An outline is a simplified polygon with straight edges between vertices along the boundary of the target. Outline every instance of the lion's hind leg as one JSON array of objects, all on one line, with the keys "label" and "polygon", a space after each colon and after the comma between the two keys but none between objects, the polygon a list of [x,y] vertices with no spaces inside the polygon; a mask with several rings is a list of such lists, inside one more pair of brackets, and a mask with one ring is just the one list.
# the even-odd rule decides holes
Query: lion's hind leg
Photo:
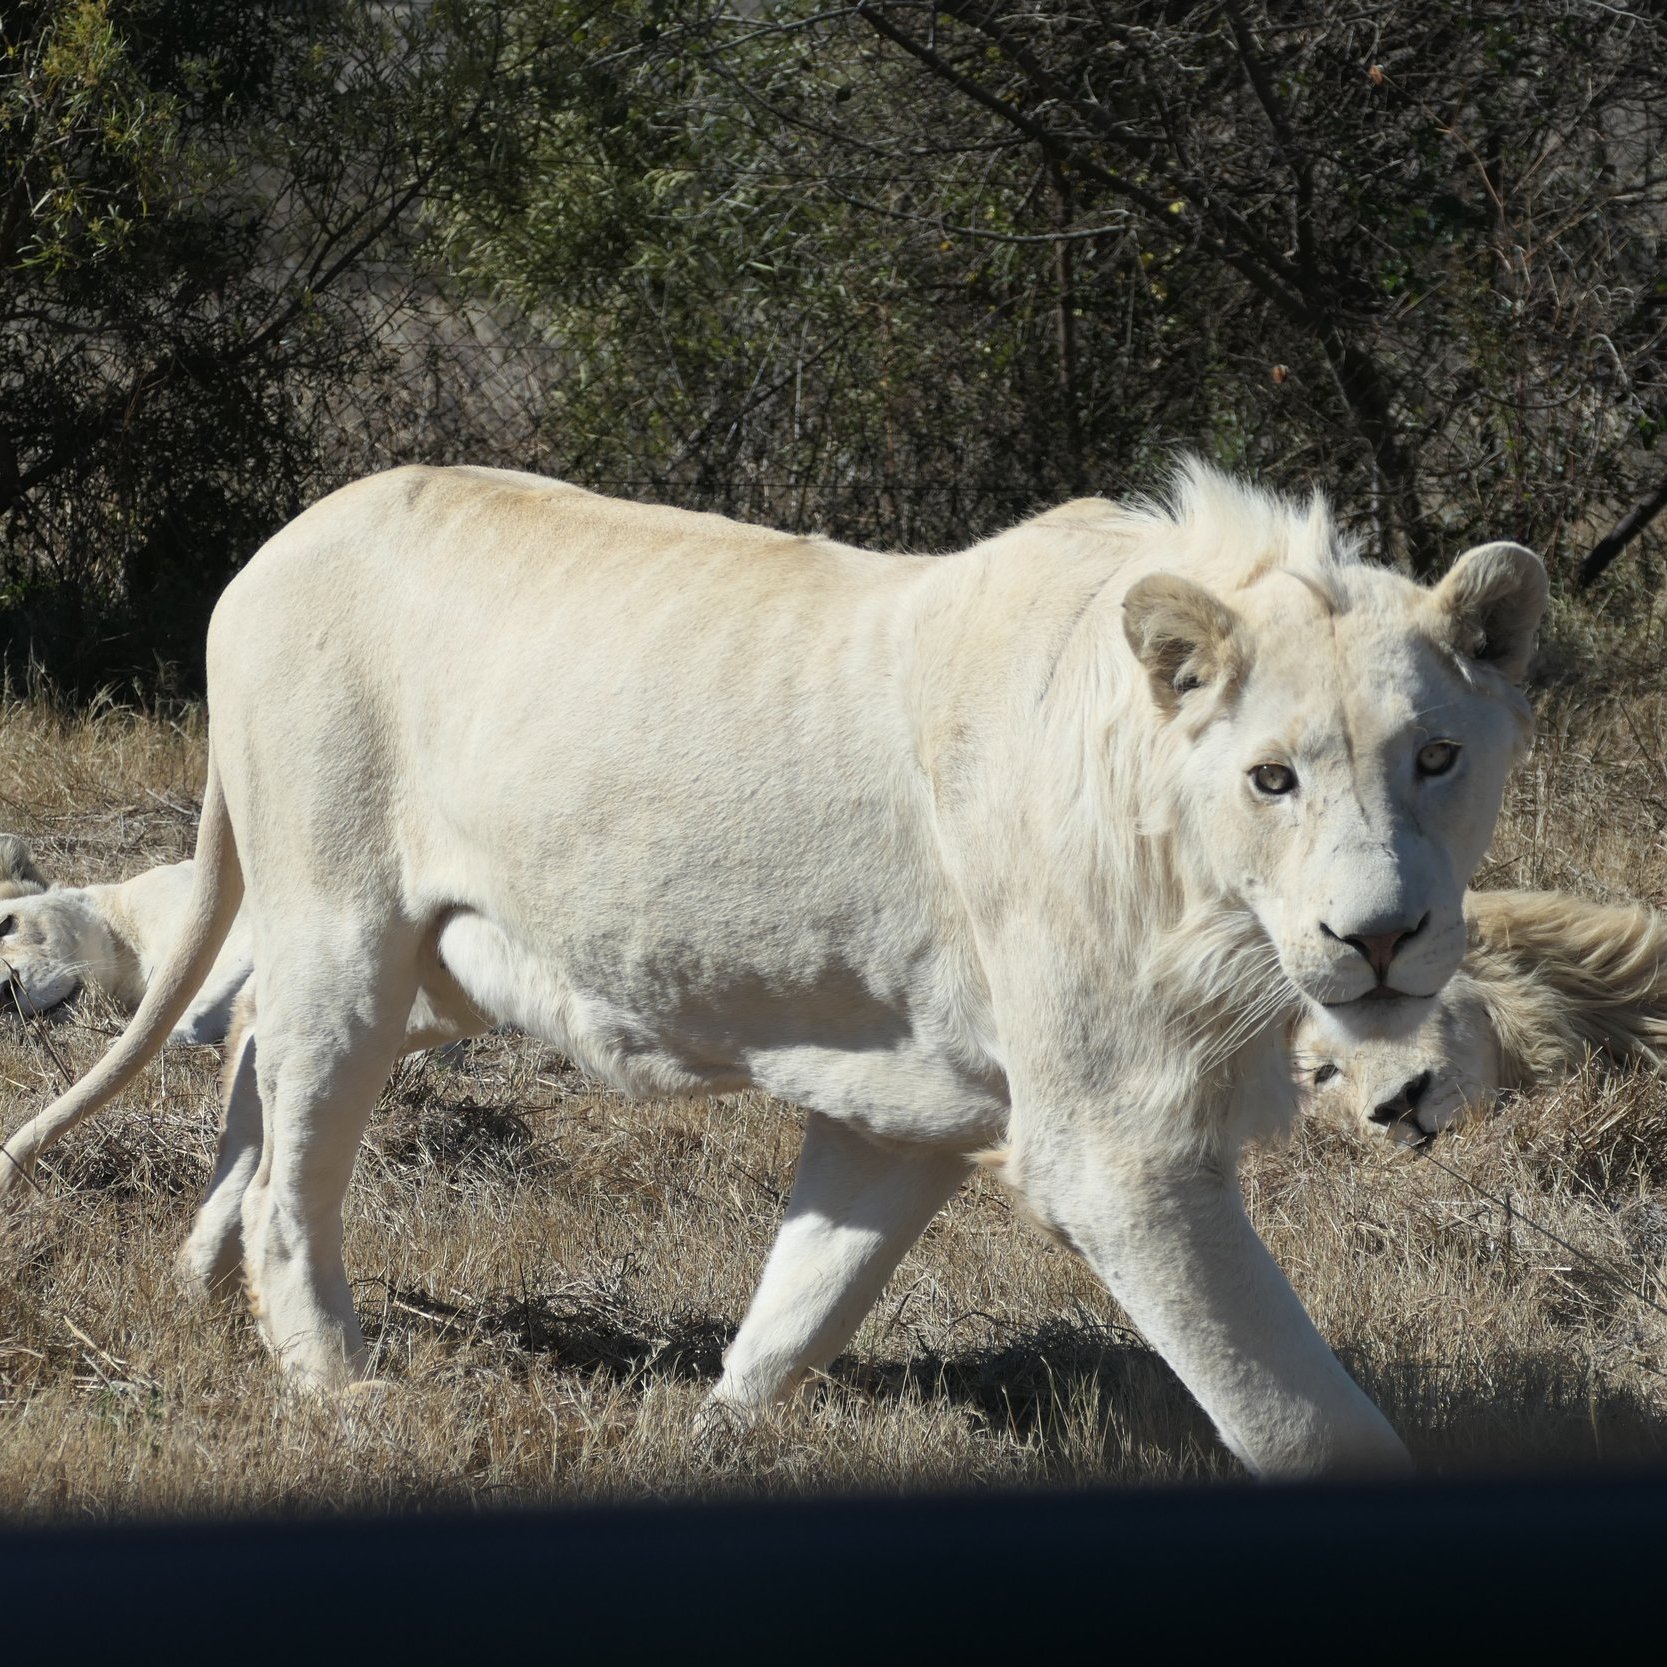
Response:
[{"label": "lion's hind leg", "polygon": [[879,1143],[814,1111],[808,1115],[805,1140],[786,1215],[745,1318],[725,1358],[725,1369],[710,1401],[746,1411],[766,1405],[784,1395],[807,1372],[827,1365],[855,1331],[900,1260],[971,1169],[967,1154],[938,1147]]},{"label": "lion's hind leg", "polygon": [[259,1040],[253,1068],[263,1115],[260,1164],[244,1195],[241,1216],[248,1292],[263,1337],[291,1377],[314,1389],[335,1390],[367,1375],[366,1351],[343,1264],[343,1205],[358,1145],[378,1093],[403,1046],[417,983],[415,934],[355,933],[353,924],[337,916],[317,931],[295,916],[285,920],[283,940],[264,952],[256,974]]}]

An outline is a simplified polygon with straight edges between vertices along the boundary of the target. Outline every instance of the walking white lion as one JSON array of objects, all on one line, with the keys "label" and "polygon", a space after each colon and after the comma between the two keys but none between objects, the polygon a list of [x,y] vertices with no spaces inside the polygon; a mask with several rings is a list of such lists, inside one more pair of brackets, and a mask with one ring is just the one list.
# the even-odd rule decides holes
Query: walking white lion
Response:
[{"label": "walking white lion", "polygon": [[1474,893],[1467,899],[1472,945],[1460,970],[1434,1001],[1398,1014],[1358,1016],[1345,1028],[1325,1009],[1307,1010],[1293,1029],[1294,1066],[1316,1110],[1365,1132],[1417,1144],[1448,1126],[1467,1107],[1486,1109],[1506,1090],[1523,1090],[1579,1069],[1591,1055],[1618,1066],[1667,1064],[1667,918],[1643,906],[1597,904],[1564,892],[1500,891]]},{"label": "walking white lion", "polygon": [[713,1395],[742,1410],[770,1401],[842,1347],[908,1247],[987,1147],[1004,1144],[1007,1178],[1032,1214],[1085,1256],[1254,1471],[1295,1473],[1404,1464],[1400,1440],[1335,1359],[1245,1217],[1235,1178],[1240,1142],[1294,1114],[1286,1025],[1299,994],[1331,1005],[1433,996],[1464,953],[1462,899],[1531,726],[1520,684],[1546,592],[1538,559],[1509,543],[1469,551],[1432,590],[1359,561],[1318,502],[1298,508],[1193,467],[1167,507],[1077,501],[952,557],[885,556],[666,508],[620,503],[528,474],[416,467],[362,481],[318,503],[270,541],[222,596],[208,638],[211,751],[189,924],[125,1034],[85,1080],[12,1136],[0,1188],[141,1069],[207,972],[243,903],[255,941],[260,1129],[229,1130],[214,1220],[241,1231],[246,1276],[268,1344],[300,1381],[342,1386],[370,1369],[341,1257],[342,1205],[361,1130],[400,1049],[508,1021],[548,1040],[597,1076],[641,1095],[762,1088],[808,1108],[804,1146],[787,1214]]}]

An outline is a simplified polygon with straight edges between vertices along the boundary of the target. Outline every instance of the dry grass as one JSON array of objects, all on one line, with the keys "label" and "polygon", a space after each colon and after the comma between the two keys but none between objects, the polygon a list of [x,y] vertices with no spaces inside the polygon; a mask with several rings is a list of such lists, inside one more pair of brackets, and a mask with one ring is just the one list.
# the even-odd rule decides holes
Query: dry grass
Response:
[{"label": "dry grass", "polygon": [[[193,1309],[169,1266],[209,1167],[216,1059],[177,1049],[112,1111],[57,1152],[41,1193],[0,1229],[0,1514],[41,1517],[398,1507],[738,1492],[823,1492],[1233,1476],[1202,1417],[1079,1262],[1021,1225],[993,1186],[973,1184],[927,1233],[829,1380],[750,1435],[698,1444],[687,1433],[773,1233],[799,1137],[796,1113],[759,1097],[634,1107],[583,1082],[551,1051],[511,1036],[404,1064],[379,1106],[349,1203],[348,1265],[389,1387],[341,1412],[285,1398],[242,1315]],[[1667,1316],[1635,1298],[1667,1303],[1667,1099],[1656,1081],[1590,1079],[1537,1096],[1444,1141],[1439,1155],[1502,1203],[1407,1153],[1365,1149],[1318,1126],[1247,1165],[1250,1208],[1327,1335],[1432,1471],[1639,1463],[1667,1450]],[[1552,689],[1540,749],[1514,788],[1488,873],[1494,881],[1667,899],[1667,698],[1654,692],[1582,701]],[[111,878],[186,853],[202,760],[202,732],[114,711],[65,721],[39,705],[6,710],[0,826],[30,835],[45,866],[66,879]],[[57,1071],[39,1036],[14,1020],[0,1031],[7,1128],[53,1093]],[[51,1024],[51,1042],[75,1072],[96,1057],[116,1025],[97,1005]],[[1528,1227],[1532,1219],[1619,1273],[1619,1283]]]}]

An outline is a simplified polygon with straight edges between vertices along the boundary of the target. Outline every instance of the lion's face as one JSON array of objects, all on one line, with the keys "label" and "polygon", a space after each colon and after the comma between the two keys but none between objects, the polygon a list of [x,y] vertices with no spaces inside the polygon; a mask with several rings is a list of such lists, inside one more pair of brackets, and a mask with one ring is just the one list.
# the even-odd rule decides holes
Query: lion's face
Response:
[{"label": "lion's face", "polygon": [[1530,717],[1518,688],[1545,595],[1544,569],[1527,551],[1497,544],[1469,553],[1433,591],[1382,570],[1344,564],[1300,575],[1277,567],[1225,601],[1186,581],[1162,575],[1130,589],[1125,623],[1168,716],[1179,776],[1176,815],[1188,825],[1187,842],[1213,866],[1216,885],[1255,912],[1291,985],[1343,1029],[1368,1036],[1397,1004],[1424,1005],[1456,971],[1467,946],[1462,897],[1492,833],[1507,772],[1527,743]]},{"label": "lion's face", "polygon": [[87,978],[89,968],[99,956],[102,925],[79,897],[73,894],[50,891],[0,901],[0,982],[20,1003],[41,1012],[73,996]]},{"label": "lion's face", "polygon": [[[1289,980],[1310,1000],[1329,1006],[1432,996],[1457,969],[1467,944],[1462,897],[1492,833],[1507,771],[1521,749],[1520,714],[1513,704],[1474,689],[1428,635],[1377,615],[1323,619],[1289,580],[1288,615],[1267,617],[1237,708],[1202,737],[1189,764],[1205,812],[1199,831],[1223,848],[1231,888],[1252,908],[1275,946]],[[1270,616],[1273,595],[1256,598]]]},{"label": "lion's face", "polygon": [[1501,1090],[1501,1057],[1497,1039],[1474,983],[1461,972],[1437,998],[1421,1002],[1380,1004],[1369,1013],[1351,1012],[1346,1023],[1339,1024],[1332,1009],[1310,1007],[1296,1020],[1291,1039],[1292,1064],[1303,1100],[1310,1109],[1362,1133],[1411,1144],[1445,1129],[1468,1107],[1490,1107]]}]

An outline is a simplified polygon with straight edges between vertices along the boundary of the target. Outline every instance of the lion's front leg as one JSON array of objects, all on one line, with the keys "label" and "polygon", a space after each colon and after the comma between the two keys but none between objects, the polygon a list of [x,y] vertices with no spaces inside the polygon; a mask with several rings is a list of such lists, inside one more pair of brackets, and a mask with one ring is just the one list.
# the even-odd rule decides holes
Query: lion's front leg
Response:
[{"label": "lion's front leg", "polygon": [[1246,1216],[1232,1171],[1180,1154],[1088,1154],[1076,1147],[1070,1154],[1022,1153],[1005,1176],[1036,1214],[1077,1247],[1152,1344],[1209,1414],[1226,1444],[1255,1475],[1284,1477],[1402,1471],[1410,1460],[1393,1428],[1338,1362]]},{"label": "lion's front leg", "polygon": [[811,1112],[787,1213],[745,1319],[726,1356],[724,1372],[710,1400],[743,1410],[761,1407],[783,1396],[807,1372],[827,1365],[855,1331],[904,1254],[971,1169],[964,1153],[932,1146],[882,1145],[823,1115]]}]

